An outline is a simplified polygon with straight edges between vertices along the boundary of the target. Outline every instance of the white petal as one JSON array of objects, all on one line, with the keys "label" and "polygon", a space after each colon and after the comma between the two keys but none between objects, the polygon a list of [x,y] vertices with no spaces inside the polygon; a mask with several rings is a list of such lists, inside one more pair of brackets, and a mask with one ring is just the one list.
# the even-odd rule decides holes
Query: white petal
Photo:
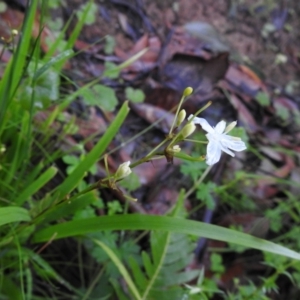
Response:
[{"label": "white petal", "polygon": [[[214,130],[204,118],[200,118],[196,117],[193,119],[193,123],[196,124],[200,124],[203,130],[205,130],[205,131],[210,133],[214,133]],[[189,116],[188,120],[190,120],[191,119],[193,115]]]},{"label": "white petal", "polygon": [[225,144],[221,143],[220,142],[220,146],[221,150],[233,157],[236,155],[230,150],[228,148]]},{"label": "white petal", "polygon": [[246,146],[244,142],[242,141],[232,141],[228,147],[229,148],[232,150],[239,152],[245,150],[246,150]]},{"label": "white petal", "polygon": [[246,146],[244,142],[240,140],[235,137],[230,136],[222,135],[221,144],[226,147],[232,150],[240,152],[241,151],[246,150]]},{"label": "white petal", "polygon": [[212,165],[216,163],[220,160],[221,154],[221,150],[220,146],[218,142],[213,140],[210,140],[207,147],[206,163],[209,165]]},{"label": "white petal", "polygon": [[218,134],[222,134],[223,133],[226,126],[226,122],[222,120],[223,121],[221,121],[217,124],[215,128],[215,132],[220,133]]}]

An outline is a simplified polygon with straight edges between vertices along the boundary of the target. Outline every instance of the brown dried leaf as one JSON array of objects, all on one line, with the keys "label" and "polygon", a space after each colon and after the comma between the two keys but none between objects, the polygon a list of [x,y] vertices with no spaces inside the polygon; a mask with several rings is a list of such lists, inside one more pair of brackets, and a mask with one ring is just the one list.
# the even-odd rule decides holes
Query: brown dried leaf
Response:
[{"label": "brown dried leaf", "polygon": [[168,133],[171,127],[172,123],[174,119],[174,114],[168,112],[158,107],[154,106],[150,104],[142,103],[138,103],[140,104],[131,104],[132,109],[142,118],[151,124],[156,123],[154,122],[160,121],[154,126],[159,129],[164,133]]},{"label": "brown dried leaf", "polygon": [[258,132],[260,128],[259,127],[249,110],[235,94],[230,94],[230,95],[229,99],[231,103],[236,110],[238,114],[239,119],[243,124],[247,130],[248,132],[253,133]]}]

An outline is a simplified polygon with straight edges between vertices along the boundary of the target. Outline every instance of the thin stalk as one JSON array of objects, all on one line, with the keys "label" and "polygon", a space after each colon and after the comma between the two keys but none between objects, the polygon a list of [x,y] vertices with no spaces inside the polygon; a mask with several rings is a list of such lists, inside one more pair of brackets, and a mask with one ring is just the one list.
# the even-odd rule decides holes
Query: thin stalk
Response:
[{"label": "thin stalk", "polygon": [[208,166],[201,176],[194,184],[192,188],[188,191],[187,192],[185,195],[186,198],[192,194],[194,192],[198,185],[202,183],[210,171],[212,167],[213,166]]}]

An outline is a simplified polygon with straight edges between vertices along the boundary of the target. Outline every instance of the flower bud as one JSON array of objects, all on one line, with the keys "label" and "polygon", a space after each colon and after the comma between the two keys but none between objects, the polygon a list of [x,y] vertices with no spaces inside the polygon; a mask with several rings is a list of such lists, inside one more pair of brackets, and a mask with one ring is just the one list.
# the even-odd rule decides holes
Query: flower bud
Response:
[{"label": "flower bud", "polygon": [[18,31],[19,30],[13,29],[11,31],[12,36],[17,36],[19,34]]},{"label": "flower bud", "polygon": [[192,87],[189,87],[185,88],[185,89],[183,93],[184,96],[186,97],[192,94],[193,92],[193,88]]},{"label": "flower bud", "polygon": [[235,122],[231,122],[225,129],[224,133],[228,133],[229,132],[236,126],[237,122],[238,121],[233,121]]},{"label": "flower bud", "polygon": [[179,113],[177,117],[176,124],[177,128],[185,119],[186,115],[186,112],[183,108]]},{"label": "flower bud", "polygon": [[177,153],[181,151],[181,147],[180,149],[179,145],[174,145],[170,151],[174,153]]},{"label": "flower bud", "polygon": [[181,133],[184,139],[185,138],[186,138],[192,134],[195,130],[196,129],[196,125],[193,123],[189,123],[185,125],[181,131]]},{"label": "flower bud", "polygon": [[119,180],[124,178],[131,174],[132,171],[131,170],[129,166],[130,166],[130,161],[126,162],[125,162],[120,165],[117,170],[114,176],[116,180]]}]

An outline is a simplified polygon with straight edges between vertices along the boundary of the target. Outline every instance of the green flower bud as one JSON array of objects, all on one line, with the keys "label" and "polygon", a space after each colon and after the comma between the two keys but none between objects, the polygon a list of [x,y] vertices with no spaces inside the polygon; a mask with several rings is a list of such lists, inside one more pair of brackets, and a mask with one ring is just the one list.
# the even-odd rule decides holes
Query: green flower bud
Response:
[{"label": "green flower bud", "polygon": [[189,123],[185,125],[182,130],[181,133],[183,137],[183,138],[187,138],[189,136],[195,131],[196,127],[197,126],[193,123]]},{"label": "green flower bud", "polygon": [[185,89],[183,93],[184,96],[186,97],[192,94],[193,92],[193,88],[192,87],[189,87],[185,88]]},{"label": "green flower bud", "polygon": [[186,112],[183,108],[179,113],[177,117],[176,124],[177,128],[185,119],[186,115]]}]

